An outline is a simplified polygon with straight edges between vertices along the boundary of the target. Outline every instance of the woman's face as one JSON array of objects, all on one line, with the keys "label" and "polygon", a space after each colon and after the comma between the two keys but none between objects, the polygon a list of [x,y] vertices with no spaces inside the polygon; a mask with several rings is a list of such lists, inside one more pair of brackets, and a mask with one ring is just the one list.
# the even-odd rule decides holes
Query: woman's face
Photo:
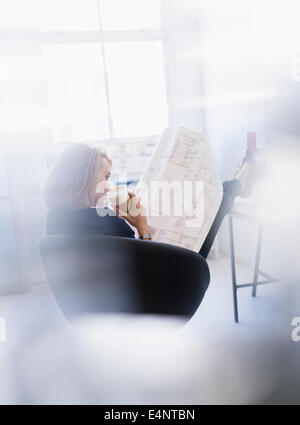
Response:
[{"label": "woman's face", "polygon": [[95,190],[96,194],[95,197],[97,203],[100,199],[105,200],[105,196],[108,191],[111,191],[111,185],[109,181],[109,177],[110,179],[112,165],[105,159],[103,159],[103,165],[100,170],[98,174],[96,187]]}]

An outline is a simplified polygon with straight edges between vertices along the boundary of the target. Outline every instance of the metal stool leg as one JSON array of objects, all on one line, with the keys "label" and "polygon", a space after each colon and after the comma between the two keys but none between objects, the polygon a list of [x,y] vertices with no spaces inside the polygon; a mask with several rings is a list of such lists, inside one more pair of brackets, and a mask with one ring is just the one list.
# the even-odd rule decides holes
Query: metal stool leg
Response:
[{"label": "metal stool leg", "polygon": [[233,297],[234,317],[236,323],[238,323],[239,322],[238,311],[237,290],[236,275],[235,258],[234,241],[233,224],[233,220],[231,216],[229,216],[229,226],[230,244],[231,264],[232,279]]},{"label": "metal stool leg", "polygon": [[258,280],[260,263],[261,251],[262,240],[263,230],[262,226],[259,227],[258,236],[256,253],[255,264],[253,280],[252,297],[256,297],[257,288],[257,284]]}]

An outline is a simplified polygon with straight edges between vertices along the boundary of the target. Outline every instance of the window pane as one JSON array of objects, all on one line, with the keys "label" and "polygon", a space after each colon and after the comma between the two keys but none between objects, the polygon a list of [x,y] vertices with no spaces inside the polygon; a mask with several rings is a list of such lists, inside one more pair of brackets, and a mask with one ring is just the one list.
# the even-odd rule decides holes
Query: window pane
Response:
[{"label": "window pane", "polygon": [[160,28],[161,24],[160,17],[160,0],[100,0],[101,15],[103,27],[104,30],[138,30],[148,28]]},{"label": "window pane", "polygon": [[23,27],[39,28],[42,30],[59,30],[63,31],[90,30],[99,30],[98,5],[98,1],[101,9],[101,13],[103,24],[105,30],[137,30],[145,28],[160,28],[161,24],[160,15],[160,0],[1,0],[0,3],[0,28],[3,27]]},{"label": "window pane", "polygon": [[37,0],[26,0],[28,1],[20,0],[0,0],[0,29],[7,28],[12,29],[19,28],[17,29],[29,27],[34,27],[36,23],[35,6]]},{"label": "window pane", "polygon": [[99,30],[98,10],[97,5],[97,0],[38,0],[38,22],[40,29],[45,30],[79,31],[82,30]]},{"label": "window pane", "polygon": [[44,54],[46,75],[48,88],[50,111],[55,142],[82,141],[90,141],[108,138],[109,134],[107,104],[105,91],[103,65],[100,46],[96,44],[78,44],[74,45],[66,44],[60,45],[50,45],[43,48]]},{"label": "window pane", "polygon": [[3,81],[0,80],[0,134],[2,139],[5,139],[5,143],[15,150],[24,148],[29,145],[48,143],[52,140],[49,125],[49,114],[47,96],[47,89],[44,74],[42,56],[38,55],[34,56],[27,55],[11,56],[6,56],[4,61],[5,65],[5,73]]},{"label": "window pane", "polygon": [[121,42],[117,43],[107,43],[105,47],[108,72],[110,102],[113,122],[114,136],[118,138],[124,138],[144,136],[148,136],[159,133],[168,124],[168,113],[166,97],[164,69],[164,62],[161,42]]},{"label": "window pane", "polygon": [[59,30],[66,31],[70,30],[74,31],[85,30],[99,30],[98,9],[97,0],[0,0],[0,27],[9,28],[38,28],[42,30]]}]

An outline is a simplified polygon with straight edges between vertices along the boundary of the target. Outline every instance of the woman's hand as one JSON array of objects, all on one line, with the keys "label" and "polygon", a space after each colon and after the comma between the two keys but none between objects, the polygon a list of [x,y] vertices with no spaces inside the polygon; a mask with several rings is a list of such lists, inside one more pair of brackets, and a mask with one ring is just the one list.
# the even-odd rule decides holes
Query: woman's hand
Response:
[{"label": "woman's hand", "polygon": [[[124,216],[119,217],[126,220],[130,224],[136,228],[140,236],[150,233],[150,230],[147,223],[147,217],[145,208],[141,205],[140,200],[136,195],[131,192],[128,192],[130,197],[129,212]],[[116,211],[119,216],[119,209],[117,206]]]}]

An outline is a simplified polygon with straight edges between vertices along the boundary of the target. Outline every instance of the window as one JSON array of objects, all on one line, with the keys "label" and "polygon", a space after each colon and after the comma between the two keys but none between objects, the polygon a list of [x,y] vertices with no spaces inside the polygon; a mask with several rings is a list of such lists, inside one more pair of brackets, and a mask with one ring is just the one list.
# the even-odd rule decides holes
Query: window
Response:
[{"label": "window", "polygon": [[140,42],[121,42],[109,43],[106,48],[106,57],[110,103],[112,118],[112,125],[115,137],[120,138],[124,138],[153,135],[155,133],[160,133],[167,121],[167,110],[165,98],[164,75],[164,63],[161,42]]},{"label": "window", "polygon": [[105,139],[110,138],[108,120],[108,112],[105,89],[103,65],[103,60],[100,49],[96,43],[92,43],[84,44],[80,43],[72,44],[62,44],[55,45],[51,44],[43,47],[43,53],[45,64],[46,76],[48,91],[51,121],[54,137],[57,142],[72,141]]},{"label": "window", "polygon": [[106,0],[101,0],[101,14],[104,30],[116,31],[121,30],[140,30],[148,28],[153,29],[153,28],[158,29],[161,27],[160,10],[160,1],[158,0]]},{"label": "window", "polygon": [[0,99],[0,110],[5,111],[7,118],[3,124],[5,132],[17,126],[19,141],[21,136],[25,142],[39,138],[47,142],[65,143],[83,141],[91,142],[150,137],[161,132],[168,123],[168,110],[165,80],[164,51],[165,34],[161,27],[160,0],[3,0],[0,6],[0,29],[7,44],[7,55],[5,47],[0,49],[0,85],[5,84],[6,99]]}]

